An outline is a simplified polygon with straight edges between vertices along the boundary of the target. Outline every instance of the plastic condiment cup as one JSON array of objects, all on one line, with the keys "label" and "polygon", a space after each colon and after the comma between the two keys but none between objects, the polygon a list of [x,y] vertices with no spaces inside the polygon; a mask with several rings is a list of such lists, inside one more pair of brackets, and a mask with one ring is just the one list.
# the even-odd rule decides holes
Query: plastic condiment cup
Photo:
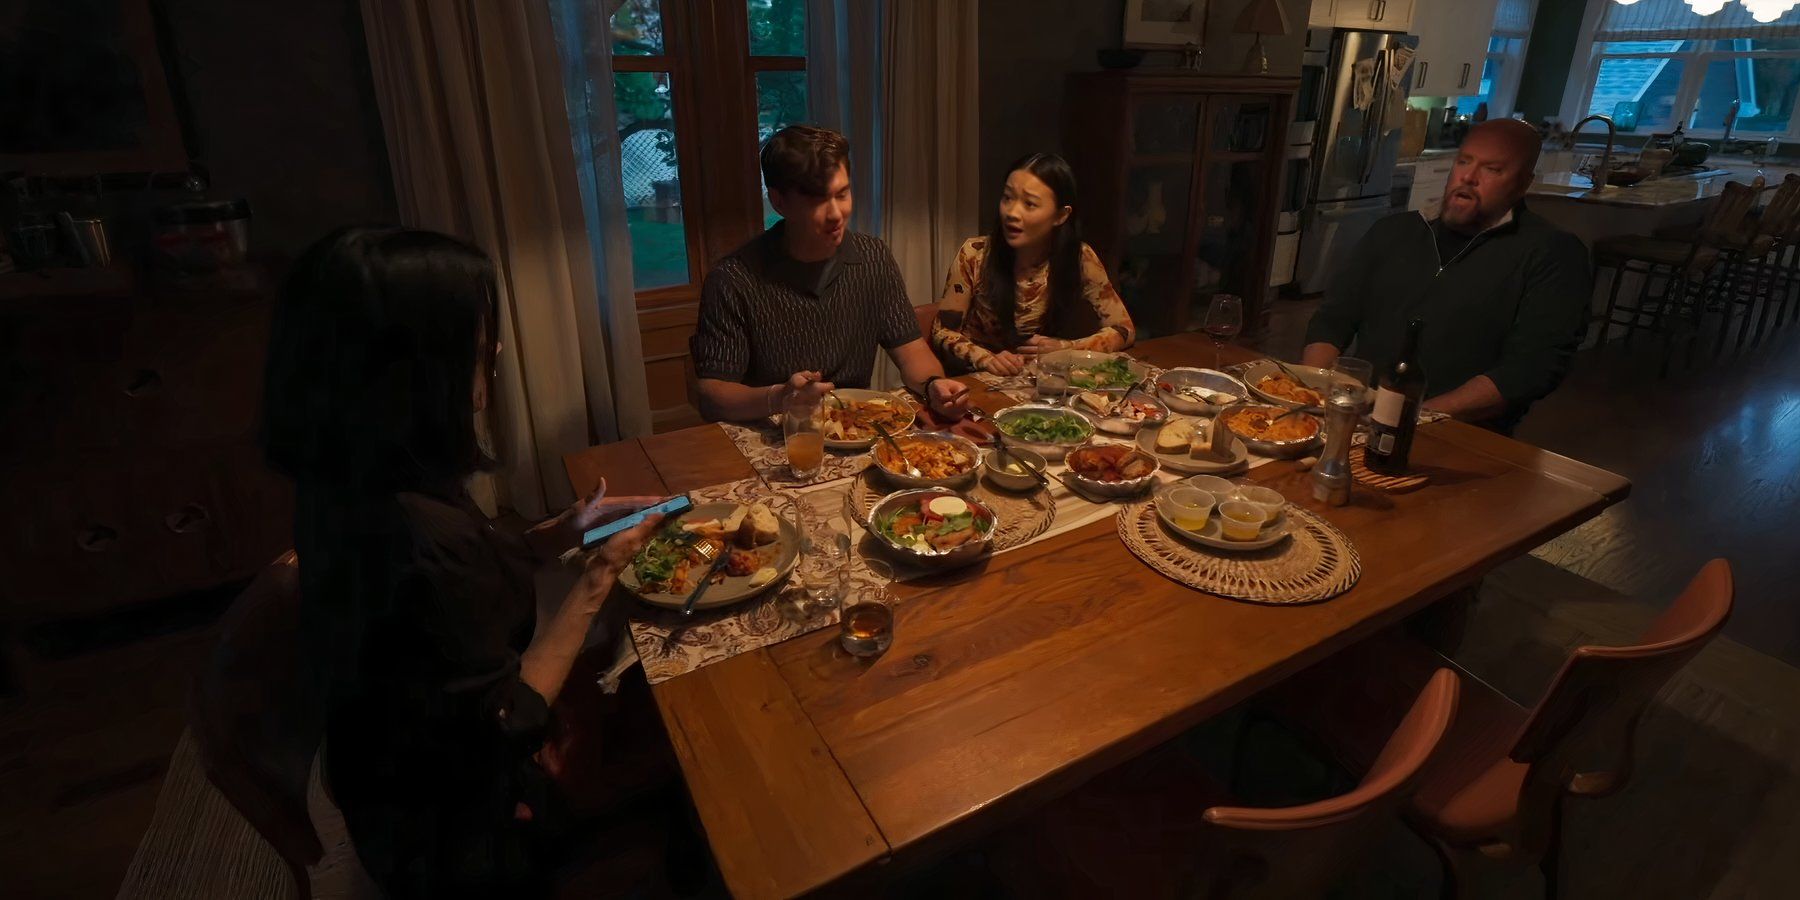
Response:
[{"label": "plastic condiment cup", "polygon": [[1265,520],[1262,509],[1247,501],[1234,500],[1218,505],[1222,535],[1228,540],[1239,541],[1254,541],[1259,535]]},{"label": "plastic condiment cup", "polygon": [[1195,488],[1182,486],[1173,488],[1163,495],[1161,502],[1165,504],[1168,517],[1179,527],[1189,531],[1198,532],[1205,528],[1216,502],[1211,493]]},{"label": "plastic condiment cup", "polygon": [[1278,491],[1265,487],[1254,485],[1239,485],[1234,498],[1251,503],[1263,511],[1265,522],[1272,522],[1280,515],[1287,502],[1284,496]]},{"label": "plastic condiment cup", "polygon": [[1232,499],[1238,485],[1224,478],[1210,475],[1198,475],[1186,479],[1186,484],[1190,486],[1206,492],[1213,496],[1216,504]]}]

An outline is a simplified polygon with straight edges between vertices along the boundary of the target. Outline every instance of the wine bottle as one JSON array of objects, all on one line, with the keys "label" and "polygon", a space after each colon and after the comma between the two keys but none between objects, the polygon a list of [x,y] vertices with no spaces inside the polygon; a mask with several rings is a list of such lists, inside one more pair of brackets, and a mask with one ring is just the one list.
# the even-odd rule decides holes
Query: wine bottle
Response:
[{"label": "wine bottle", "polygon": [[1419,344],[1424,321],[1416,318],[1409,323],[1401,352],[1390,365],[1379,374],[1371,419],[1371,426],[1365,450],[1365,465],[1373,472],[1389,475],[1404,475],[1409,470],[1409,455],[1426,386],[1426,375],[1419,359]]}]

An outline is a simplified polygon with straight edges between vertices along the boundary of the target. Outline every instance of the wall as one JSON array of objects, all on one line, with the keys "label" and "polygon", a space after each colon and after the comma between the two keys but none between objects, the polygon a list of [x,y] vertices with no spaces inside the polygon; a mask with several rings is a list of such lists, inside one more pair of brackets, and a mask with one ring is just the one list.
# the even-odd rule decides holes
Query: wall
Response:
[{"label": "wall", "polygon": [[253,252],[278,266],[329,229],[346,223],[395,221],[397,213],[378,112],[374,102],[358,0],[161,0],[156,4],[166,30],[164,51],[177,77],[171,88],[186,108],[191,154],[211,170],[214,197],[246,196],[252,207]]},{"label": "wall", "polygon": [[[982,0],[980,12],[980,128],[981,218],[984,229],[990,225],[1008,163],[1031,152],[1060,151],[1064,114],[1062,100],[1065,75],[1074,72],[1097,70],[1096,50],[1120,45],[1125,0],[1094,0],[1055,4],[1053,13],[1042,0]],[[1231,27],[1243,5],[1242,0],[1212,0],[1208,7],[1208,37],[1202,57],[1202,71],[1228,73],[1239,71],[1252,38],[1231,33]],[[1272,75],[1297,75],[1310,0],[1282,0],[1291,33],[1264,39]],[[1175,53],[1149,53],[1142,66],[1170,66],[1179,62]]]},{"label": "wall", "polygon": [[1515,108],[1534,124],[1546,119],[1560,118],[1560,109],[1587,4],[1568,0],[1540,0],[1529,42]]}]

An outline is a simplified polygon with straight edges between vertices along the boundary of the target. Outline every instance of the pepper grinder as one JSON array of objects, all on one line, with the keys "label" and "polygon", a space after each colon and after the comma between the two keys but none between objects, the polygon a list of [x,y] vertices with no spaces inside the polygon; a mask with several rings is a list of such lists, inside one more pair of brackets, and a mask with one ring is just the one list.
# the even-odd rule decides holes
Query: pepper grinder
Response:
[{"label": "pepper grinder", "polygon": [[1315,499],[1336,506],[1343,506],[1349,504],[1352,479],[1350,469],[1349,452],[1361,411],[1355,397],[1339,393],[1326,401],[1326,446],[1313,470],[1313,494]]}]

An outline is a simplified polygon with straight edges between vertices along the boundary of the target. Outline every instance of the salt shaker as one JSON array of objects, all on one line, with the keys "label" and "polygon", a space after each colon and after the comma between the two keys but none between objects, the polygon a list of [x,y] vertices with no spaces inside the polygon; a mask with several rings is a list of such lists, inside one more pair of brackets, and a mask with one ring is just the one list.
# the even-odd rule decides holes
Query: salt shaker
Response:
[{"label": "salt shaker", "polygon": [[1316,500],[1338,506],[1348,505],[1350,498],[1351,475],[1350,471],[1349,452],[1360,415],[1360,405],[1353,396],[1339,394],[1326,401],[1326,446],[1313,470],[1313,493]]}]

